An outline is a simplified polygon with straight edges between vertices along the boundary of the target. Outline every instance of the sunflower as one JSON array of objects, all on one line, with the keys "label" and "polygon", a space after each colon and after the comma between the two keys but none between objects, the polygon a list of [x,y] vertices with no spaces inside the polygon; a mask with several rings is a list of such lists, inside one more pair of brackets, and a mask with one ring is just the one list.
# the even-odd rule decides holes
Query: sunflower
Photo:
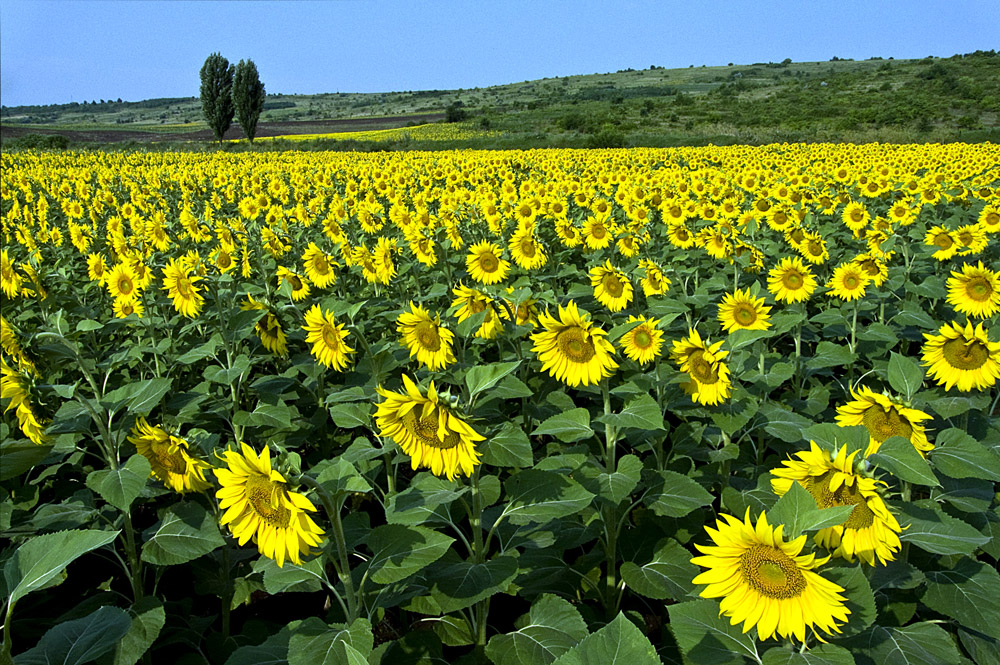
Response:
[{"label": "sunflower", "polygon": [[947,283],[948,293],[947,302],[953,306],[957,311],[970,317],[985,318],[991,317],[1000,311],[1000,280],[997,273],[987,268],[979,261],[978,265],[964,264],[961,272],[952,271]]},{"label": "sunflower", "polygon": [[456,360],[452,348],[454,333],[441,325],[440,316],[431,317],[427,310],[411,301],[410,306],[411,311],[401,313],[397,319],[397,330],[402,336],[401,343],[409,349],[411,358],[416,357],[418,362],[425,365],[432,371],[437,371],[445,368]]},{"label": "sunflower", "polygon": [[888,266],[884,260],[871,253],[861,253],[854,257],[851,262],[858,266],[869,276],[872,284],[876,287],[880,287],[888,278]]},{"label": "sunflower", "polygon": [[613,357],[614,347],[606,338],[607,332],[592,324],[586,312],[579,312],[575,302],[571,301],[566,307],[558,306],[558,319],[547,312],[540,313],[539,322],[544,330],[531,335],[534,350],[542,364],[542,371],[548,371],[550,375],[570,386],[593,385],[610,375],[618,366]]},{"label": "sunflower", "polygon": [[778,301],[789,303],[807,301],[817,286],[817,282],[810,269],[797,257],[783,258],[769,273],[768,288]]},{"label": "sunflower", "polygon": [[509,272],[510,262],[502,258],[502,249],[494,243],[484,240],[472,246],[466,260],[467,269],[474,280],[483,284],[495,284],[504,280]]},{"label": "sunflower", "polygon": [[764,306],[764,298],[754,298],[749,289],[743,290],[737,289],[734,293],[725,295],[718,309],[718,318],[724,330],[731,333],[737,330],[767,330],[771,325],[769,321],[770,306]]},{"label": "sunflower", "polygon": [[515,262],[522,268],[526,270],[533,270],[544,266],[548,260],[543,246],[539,243],[530,229],[524,228],[514,233],[509,242],[509,247]]},{"label": "sunflower", "polygon": [[695,402],[705,405],[715,405],[729,397],[732,386],[728,367],[723,360],[729,353],[721,350],[722,341],[709,345],[708,340],[703,340],[696,329],[691,328],[687,337],[681,340],[673,342],[671,357],[688,376],[689,380],[683,387]]},{"label": "sunflower", "polygon": [[152,475],[159,479],[169,488],[178,493],[203,492],[211,488],[211,483],[206,480],[205,471],[211,469],[211,465],[190,455],[188,451],[189,445],[184,439],[168,434],[162,427],[150,425],[145,418],[140,416],[127,439],[136,446],[136,451],[150,462]]},{"label": "sunflower", "polygon": [[263,346],[272,353],[282,357],[287,356],[287,337],[280,325],[280,321],[275,313],[263,303],[256,300],[248,294],[246,300],[240,304],[241,311],[264,310],[266,314],[255,324],[255,331]]},{"label": "sunflower", "polygon": [[797,482],[813,496],[818,507],[822,509],[839,506],[851,505],[855,507],[844,523],[819,530],[813,538],[816,543],[850,562],[857,556],[869,565],[876,566],[876,558],[884,564],[892,560],[901,547],[899,536],[902,527],[890,512],[876,489],[885,483],[857,474],[855,461],[859,451],[848,454],[845,445],[833,456],[810,440],[810,450],[797,453],[798,460],[791,459],[783,462],[783,467],[770,472],[773,477],[771,484],[775,493],[782,496],[789,490],[793,482]]},{"label": "sunflower", "polygon": [[139,293],[136,282],[136,277],[132,269],[127,264],[119,263],[110,272],[105,283],[112,297],[119,299],[133,299],[137,297]]},{"label": "sunflower", "polygon": [[351,355],[355,353],[354,349],[347,345],[346,339],[349,333],[344,330],[343,324],[335,324],[333,313],[328,310],[321,311],[321,307],[317,304],[305,313],[305,324],[303,328],[307,333],[306,342],[312,344],[311,353],[320,363],[327,367],[332,367],[337,371],[343,372],[347,367]]},{"label": "sunflower", "polygon": [[588,249],[595,250],[607,248],[613,242],[614,238],[613,231],[609,227],[609,220],[602,216],[589,216],[584,223],[581,232],[584,241]]},{"label": "sunflower", "polygon": [[855,202],[850,202],[845,207],[842,213],[842,221],[857,237],[860,231],[867,226],[871,218],[869,213],[862,203]]},{"label": "sunflower", "polygon": [[377,245],[372,254],[372,258],[376,271],[376,278],[379,283],[385,285],[389,285],[397,273],[394,256],[399,252],[396,239],[390,239],[383,236],[378,239]]},{"label": "sunflower", "polygon": [[821,235],[811,232],[806,232],[802,241],[795,247],[805,259],[816,265],[821,265],[830,257],[824,240]]},{"label": "sunflower", "polygon": [[124,318],[130,315],[134,314],[141,319],[144,312],[144,307],[141,300],[131,297],[119,297],[114,300],[113,307],[113,311],[116,318]]},{"label": "sunflower", "polygon": [[983,251],[988,244],[989,240],[987,233],[977,224],[964,225],[955,230],[954,235],[957,245],[957,256],[963,256],[977,254]]},{"label": "sunflower", "polygon": [[220,524],[229,526],[229,530],[241,546],[252,540],[256,543],[261,554],[276,561],[280,568],[286,559],[300,565],[302,555],[310,553],[312,547],[319,547],[324,532],[306,512],[316,512],[315,506],[305,495],[287,490],[285,477],[271,466],[270,454],[267,446],[258,456],[250,446],[241,442],[242,453],[227,449],[223,454],[229,468],[215,468],[214,472],[222,487],[216,493],[221,509],[226,510],[220,519]]},{"label": "sunflower", "polygon": [[20,373],[9,366],[4,359],[0,356],[0,400],[10,400],[4,409],[4,413],[14,409],[18,422],[19,428],[25,436],[35,444],[43,444],[48,441],[48,437],[45,433],[45,426],[40,422],[31,405],[28,393],[28,379]]},{"label": "sunflower", "polygon": [[509,319],[506,309],[499,307],[487,296],[478,290],[461,284],[453,289],[454,299],[451,306],[458,308],[455,313],[459,323],[480,312],[486,312],[482,323],[476,333],[477,337],[488,340],[497,337],[503,330],[503,319]]},{"label": "sunflower", "polygon": [[636,326],[622,336],[620,344],[625,355],[639,364],[645,364],[661,356],[662,341],[664,333],[658,329],[659,320],[650,318],[630,316],[627,323],[638,322]]},{"label": "sunflower", "polygon": [[807,539],[805,534],[787,543],[782,536],[783,526],[771,527],[763,511],[754,525],[748,508],[743,521],[723,513],[716,523],[716,528],[705,527],[715,546],[694,545],[703,556],[693,557],[690,562],[708,569],[694,578],[693,583],[707,585],[699,594],[706,598],[722,598],[719,614],[729,616],[731,626],[742,622],[744,634],[756,626],[758,637],[762,640],[777,636],[805,641],[807,627],[820,639],[817,627],[829,635],[840,631],[839,622],[845,622],[851,611],[845,606],[844,589],[821,576],[814,570],[830,559],[801,553]]},{"label": "sunflower", "polygon": [[664,275],[661,267],[651,260],[643,259],[639,261],[639,267],[645,271],[645,275],[640,281],[644,294],[647,298],[654,295],[661,295],[666,293],[669,289],[672,281]]},{"label": "sunflower", "polygon": [[937,248],[931,256],[939,261],[944,261],[953,257],[959,249],[959,246],[954,235],[943,226],[935,226],[926,233],[924,240],[924,244],[928,246],[932,246]]},{"label": "sunflower", "polygon": [[103,285],[108,276],[107,271],[107,267],[103,256],[99,254],[93,253],[88,256],[87,262],[88,268],[88,277],[91,281],[95,281],[99,284]]},{"label": "sunflower", "polygon": [[435,475],[444,476],[451,480],[457,475],[471,476],[475,467],[479,464],[480,453],[475,448],[476,443],[486,439],[452,411],[441,399],[432,381],[425,396],[410,377],[403,374],[404,392],[399,393],[386,390],[379,386],[376,391],[386,400],[377,405],[376,420],[380,436],[390,437],[411,459],[411,469],[428,468]]},{"label": "sunflower", "polygon": [[935,447],[928,440],[923,422],[932,419],[928,413],[910,407],[886,395],[877,393],[862,385],[857,392],[851,390],[853,400],[837,408],[836,423],[842,426],[864,425],[869,432],[870,440],[865,456],[876,453],[883,442],[890,437],[899,436],[908,439],[923,457]]},{"label": "sunflower", "polygon": [[310,288],[307,280],[293,271],[283,266],[278,266],[276,274],[277,280],[277,286],[280,288],[284,282],[288,282],[291,286],[291,296],[293,300],[297,302],[306,298],[310,293]]},{"label": "sunflower", "polygon": [[922,364],[929,367],[929,374],[949,391],[954,385],[959,391],[984,390],[994,385],[1000,377],[1000,342],[991,342],[981,322],[975,327],[968,321],[964,327],[955,322],[941,326],[938,335],[923,334],[926,340],[922,350]]},{"label": "sunflower", "polygon": [[846,301],[861,299],[865,294],[866,288],[871,280],[868,273],[855,264],[847,262],[836,267],[832,276],[826,286],[831,289],[830,294]]},{"label": "sunflower", "polygon": [[1000,231],[1000,206],[993,204],[984,206],[977,219],[980,228],[988,233],[994,233]]},{"label": "sunflower", "polygon": [[17,361],[19,369],[29,374],[37,374],[37,369],[35,365],[25,352],[18,339],[17,334],[6,318],[0,315],[0,348]]},{"label": "sunflower", "polygon": [[611,311],[616,312],[622,311],[633,300],[633,285],[624,272],[611,265],[610,261],[606,261],[603,266],[597,266],[591,269],[589,274],[591,285],[594,289],[594,297]]},{"label": "sunflower", "polygon": [[204,303],[204,299],[200,294],[196,282],[202,278],[196,275],[192,275],[188,269],[184,267],[178,259],[172,259],[163,270],[163,290],[167,291],[176,311],[190,318],[197,317]]}]

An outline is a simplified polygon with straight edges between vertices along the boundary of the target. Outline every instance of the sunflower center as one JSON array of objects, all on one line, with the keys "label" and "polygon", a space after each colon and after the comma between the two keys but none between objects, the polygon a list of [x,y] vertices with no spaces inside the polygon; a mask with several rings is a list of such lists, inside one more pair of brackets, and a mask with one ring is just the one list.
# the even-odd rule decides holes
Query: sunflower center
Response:
[{"label": "sunflower center", "polygon": [[861,281],[857,275],[849,274],[844,277],[843,282],[844,287],[848,290],[852,291],[858,289],[861,283]]},{"label": "sunflower center", "polygon": [[597,354],[593,343],[582,329],[578,327],[572,327],[563,330],[558,333],[556,339],[557,344],[563,356],[576,363],[587,363]]},{"label": "sunflower center", "polygon": [[123,278],[119,281],[118,286],[120,293],[124,296],[130,295],[132,292],[134,287],[132,281],[127,278]]},{"label": "sunflower center", "polygon": [[606,235],[606,229],[601,225],[597,225],[593,227],[591,232],[594,238],[599,239],[603,239]]},{"label": "sunflower center", "polygon": [[441,340],[437,330],[437,326],[431,322],[427,321],[423,321],[418,323],[414,330],[416,338],[423,349],[434,352],[438,351],[441,347]]},{"label": "sunflower center", "polygon": [[341,340],[337,330],[332,325],[327,324],[322,327],[322,337],[325,344],[330,349],[335,350],[340,347]]},{"label": "sunflower center", "polygon": [[291,274],[288,278],[292,286],[293,291],[297,291],[301,290],[303,285],[301,279],[297,276]]},{"label": "sunflower center", "polygon": [[327,274],[329,271],[329,263],[325,256],[319,255],[314,259],[313,266],[313,270],[317,273],[323,275]]},{"label": "sunflower center", "polygon": [[602,280],[602,284],[605,291],[614,298],[618,298],[622,296],[624,289],[624,287],[620,279],[614,273],[605,275]]},{"label": "sunflower center", "polygon": [[967,231],[961,231],[958,236],[959,242],[964,246],[970,246],[973,242],[974,239],[972,234]]},{"label": "sunflower center", "polygon": [[704,352],[699,349],[693,355],[691,359],[689,372],[692,377],[702,384],[713,384],[718,382],[719,378],[718,372],[714,365],[709,360],[704,357]]},{"label": "sunflower center", "polygon": [[966,342],[962,337],[945,343],[942,350],[944,358],[952,368],[960,370],[975,370],[985,365],[989,357],[989,351],[985,344],[978,341]]},{"label": "sunflower center", "polygon": [[478,313],[486,309],[486,305],[485,301],[478,299],[472,299],[468,304],[469,310],[473,313]]},{"label": "sunflower center", "polygon": [[499,262],[493,254],[488,252],[480,255],[479,260],[479,267],[484,272],[491,273],[497,270],[499,266]]},{"label": "sunflower center", "polygon": [[895,407],[890,407],[887,411],[874,405],[866,409],[862,417],[863,423],[868,430],[871,437],[880,443],[893,436],[899,436],[909,439],[913,431],[912,425],[900,413]]},{"label": "sunflower center", "polygon": [[449,430],[443,440],[438,438],[439,416],[436,409],[429,414],[418,418],[416,414],[421,413],[421,409],[413,409],[402,418],[403,426],[412,434],[419,439],[422,444],[438,449],[450,449],[455,447],[460,443],[461,439],[457,433]]},{"label": "sunflower center", "polygon": [[776,599],[796,598],[803,593],[807,582],[793,559],[779,549],[760,544],[755,544],[746,550],[740,557],[740,570],[745,581],[758,593]]},{"label": "sunflower center", "polygon": [[1000,225],[1000,213],[991,212],[986,215],[984,224],[989,227]]},{"label": "sunflower center", "polygon": [[246,493],[247,499],[257,514],[270,525],[279,528],[286,528],[290,525],[291,512],[278,501],[277,493],[281,491],[278,484],[259,474],[254,473],[247,477],[246,486]]},{"label": "sunflower center", "polygon": [[948,249],[955,243],[950,235],[946,233],[942,233],[937,235],[934,239],[934,245],[944,250]]},{"label": "sunflower center", "polygon": [[804,281],[803,276],[798,272],[793,270],[785,273],[782,277],[782,283],[785,289],[793,291],[801,289],[803,287]]},{"label": "sunflower center", "polygon": [[823,248],[821,244],[816,241],[810,241],[807,246],[807,249],[810,254],[814,256],[820,256],[823,252]]},{"label": "sunflower center", "polygon": [[644,328],[638,328],[633,336],[633,344],[638,348],[643,350],[648,349],[652,346],[652,337],[649,331]]},{"label": "sunflower center", "polygon": [[161,452],[153,451],[157,462],[166,471],[170,473],[181,474],[185,474],[187,467],[187,463],[179,451],[171,454],[165,450]]},{"label": "sunflower center", "polygon": [[734,320],[739,324],[743,326],[748,326],[752,325],[756,322],[758,317],[755,309],[751,304],[741,303],[734,308],[733,313]]},{"label": "sunflower center", "polygon": [[180,277],[176,282],[176,289],[180,296],[185,299],[189,299],[193,297],[193,286],[189,278],[185,277]]},{"label": "sunflower center", "polygon": [[232,265],[232,261],[230,255],[226,252],[221,252],[218,257],[217,264],[220,269],[226,269]]},{"label": "sunflower center", "polygon": [[966,293],[969,298],[978,302],[985,302],[989,300],[993,294],[993,289],[986,277],[980,275],[974,277],[966,283]]},{"label": "sunflower center", "polygon": [[534,241],[530,239],[523,239],[520,244],[520,250],[522,254],[526,257],[534,257],[536,253],[536,249]]}]

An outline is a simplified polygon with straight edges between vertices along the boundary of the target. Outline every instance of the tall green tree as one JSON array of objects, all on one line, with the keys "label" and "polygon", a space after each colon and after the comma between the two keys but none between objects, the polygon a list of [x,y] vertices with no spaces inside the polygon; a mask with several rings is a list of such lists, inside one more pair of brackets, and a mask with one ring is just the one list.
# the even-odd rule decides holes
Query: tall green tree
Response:
[{"label": "tall green tree", "polygon": [[259,118],[262,112],[266,95],[264,85],[260,80],[257,68],[252,60],[241,61],[236,65],[232,91],[233,101],[237,120],[251,144],[253,143]]},{"label": "tall green tree", "polygon": [[225,57],[218,53],[212,53],[206,60],[201,69],[200,74],[201,81],[200,92],[203,112],[207,122],[221,145],[224,134],[229,128],[232,122],[234,114],[233,97],[232,93],[235,68]]}]

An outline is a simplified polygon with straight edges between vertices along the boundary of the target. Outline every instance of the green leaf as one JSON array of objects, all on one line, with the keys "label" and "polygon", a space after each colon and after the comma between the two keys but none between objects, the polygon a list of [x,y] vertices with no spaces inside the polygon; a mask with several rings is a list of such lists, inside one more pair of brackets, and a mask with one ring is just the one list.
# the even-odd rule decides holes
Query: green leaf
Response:
[{"label": "green leaf", "polygon": [[514,524],[542,523],[572,515],[589,505],[595,495],[576,482],[557,472],[528,469],[521,471],[507,479],[504,485],[509,502],[504,509],[504,515]]},{"label": "green leaf", "polygon": [[607,341],[614,344],[624,335],[643,323],[640,319],[619,324],[611,328],[606,337]]},{"label": "green leaf", "polygon": [[310,472],[316,474],[316,481],[329,493],[335,497],[343,494],[356,493],[366,493],[371,491],[372,487],[368,482],[358,471],[355,466],[341,456],[333,460],[324,460],[312,468]]},{"label": "green leaf", "polygon": [[660,665],[661,661],[649,639],[621,612],[611,622],[583,640],[576,646],[553,661],[553,665]]},{"label": "green leaf", "polygon": [[812,421],[792,412],[786,408],[774,402],[765,402],[757,413],[765,418],[764,428],[766,432],[788,443],[797,443],[802,440],[804,430],[813,424]]},{"label": "green leaf", "polygon": [[846,346],[839,345],[829,341],[822,341],[818,343],[813,356],[806,359],[805,363],[807,369],[811,371],[825,368],[845,366],[852,364],[856,360],[856,355]]},{"label": "green leaf", "polygon": [[225,665],[288,665],[289,642],[291,637],[291,632],[286,625],[277,634],[269,636],[262,644],[251,646],[242,646],[235,650],[225,662]]},{"label": "green leaf", "polygon": [[774,336],[774,330],[745,330],[742,329],[731,332],[726,339],[726,347],[733,351],[746,347],[761,339],[766,339]]},{"label": "green leaf", "polygon": [[167,378],[156,378],[134,382],[105,394],[100,402],[115,410],[123,406],[136,415],[146,414],[156,407],[164,396],[171,389],[171,380]]},{"label": "green leaf", "polygon": [[89,319],[86,319],[79,321],[76,327],[76,331],[81,332],[86,332],[98,330],[104,327],[104,323]]},{"label": "green leaf", "polygon": [[846,446],[846,451],[848,455],[857,450],[866,450],[871,438],[866,428],[862,425],[842,427],[832,423],[821,423],[806,428],[803,432],[803,439],[813,441],[818,445],[832,454],[839,453],[841,447]]},{"label": "green leaf", "polygon": [[506,590],[518,573],[518,560],[514,557],[505,555],[497,556],[484,563],[477,563],[461,560],[453,552],[448,557],[433,569],[434,584],[432,594],[442,613],[449,613],[472,606],[479,601]]},{"label": "green leaf", "polygon": [[841,626],[841,632],[837,637],[855,635],[865,630],[876,620],[877,612],[873,592],[860,564],[856,566],[828,567],[823,569],[822,576],[839,585],[845,589],[843,594],[847,599],[846,605],[850,612],[847,623]]},{"label": "green leaf", "polygon": [[165,613],[162,602],[158,598],[151,596],[146,596],[139,600],[129,611],[131,618],[131,624],[128,631],[115,648],[112,665],[134,665],[149,648],[158,636],[165,623]]},{"label": "green leaf", "polygon": [[253,571],[263,573],[263,582],[265,590],[270,594],[274,595],[286,592],[312,592],[319,591],[322,587],[325,579],[324,558],[320,556],[304,562],[300,565],[287,560],[280,568],[274,560],[261,556],[253,564]]},{"label": "green leaf", "polygon": [[259,404],[250,415],[248,425],[255,426],[282,429],[284,430],[291,429],[292,412],[289,406],[280,400],[277,404]]},{"label": "green leaf", "polygon": [[657,401],[647,393],[643,393],[627,403],[621,412],[599,416],[596,420],[613,426],[620,429],[627,428],[649,431],[657,431],[664,430],[664,424],[663,415]]},{"label": "green leaf", "polygon": [[186,365],[194,363],[214,356],[217,349],[222,345],[223,339],[220,333],[215,333],[204,343],[195,347],[175,359],[178,364]]},{"label": "green leaf", "polygon": [[550,417],[537,426],[531,435],[535,436],[548,435],[553,436],[566,443],[570,443],[591,437],[594,433],[590,426],[590,414],[586,408],[574,408]]},{"label": "green leaf", "polygon": [[517,369],[521,361],[493,363],[488,365],[477,365],[469,369],[465,376],[465,382],[471,396],[475,396],[494,387],[502,379]]},{"label": "green leaf", "polygon": [[763,665],[855,665],[855,661],[850,651],[844,648],[830,644],[819,644],[804,651],[792,650],[783,646],[773,647],[764,653]]},{"label": "green leaf", "polygon": [[700,599],[667,607],[670,620],[670,627],[682,652],[689,662],[701,665],[719,665],[737,662],[743,662],[741,657],[748,657],[759,663],[761,662],[753,636],[743,633],[741,625],[730,625],[729,620],[720,616],[718,602],[705,599]]},{"label": "green leaf", "polygon": [[514,423],[509,421],[504,423],[500,430],[480,445],[482,456],[481,463],[490,466],[525,468],[533,465],[533,454],[530,441],[522,429]]},{"label": "green leaf", "polygon": [[432,521],[445,521],[448,512],[438,509],[448,505],[470,491],[469,487],[450,482],[427,473],[416,475],[407,489],[390,496],[385,509],[386,519],[390,524],[416,525]]},{"label": "green leaf", "polygon": [[61,573],[70,563],[84,554],[112,542],[119,535],[119,531],[81,530],[69,530],[34,537],[24,542],[6,562],[4,566],[4,577],[9,595],[8,604],[12,604],[32,591],[42,588],[51,580]]},{"label": "green leaf", "polygon": [[367,426],[371,420],[370,406],[368,404],[346,403],[338,403],[330,406],[329,411],[331,418],[336,426],[342,428],[349,429]]},{"label": "green leaf", "polygon": [[929,407],[943,418],[953,418],[971,411],[984,411],[989,407],[988,395],[984,394],[980,395],[949,395],[945,394],[940,397],[928,400]]},{"label": "green leaf", "polygon": [[382,585],[403,580],[421,570],[443,556],[455,540],[426,527],[397,524],[387,524],[374,529],[369,536],[368,543],[373,555],[369,563],[369,573],[372,580]]},{"label": "green leaf", "polygon": [[974,631],[959,627],[958,635],[962,645],[976,665],[1000,665],[1000,641],[993,639]]},{"label": "green leaf", "polygon": [[106,501],[123,512],[127,512],[132,503],[141,493],[151,473],[151,467],[149,461],[143,456],[135,453],[124,465],[114,469],[100,470],[91,472],[86,479],[86,486],[97,493]]},{"label": "green leaf", "polygon": [[793,482],[788,490],[766,514],[769,523],[773,526],[784,525],[783,538],[793,539],[807,531],[813,531],[844,523],[855,506],[838,506],[825,509],[819,509],[814,498],[799,482]]},{"label": "green leaf", "polygon": [[685,516],[697,508],[711,504],[714,498],[711,494],[695,481],[688,477],[679,473],[667,470],[658,470],[650,473],[648,482],[649,490],[644,499],[644,503],[658,516],[676,518]]},{"label": "green leaf", "polygon": [[187,501],[174,504],[163,510],[160,515],[161,519],[160,523],[147,531],[148,537],[142,548],[141,559],[145,562],[157,565],[173,565],[185,563],[211,552],[225,544],[215,517],[207,512],[200,504],[193,501]]},{"label": "green leaf", "polygon": [[549,594],[542,594],[532,605],[528,614],[515,623],[519,629],[511,633],[493,636],[485,648],[486,655],[497,665],[521,665],[525,663],[547,665],[588,636],[587,626],[574,606],[562,598]]},{"label": "green leaf", "polygon": [[949,634],[937,625],[929,622],[924,622],[901,627],[883,627],[875,624],[870,630],[851,641],[865,655],[874,663],[881,665],[954,665],[964,661]]},{"label": "green leaf", "polygon": [[15,665],[79,665],[92,662],[106,653],[110,652],[118,641],[129,632],[132,622],[128,614],[119,608],[111,606],[104,606],[85,617],[58,624],[46,632],[35,647],[16,656],[14,660]]},{"label": "green leaf", "polygon": [[675,540],[671,538],[662,540],[650,561],[640,566],[633,562],[624,562],[620,568],[621,576],[627,586],[642,596],[659,600],[666,599],[682,599],[695,589],[691,581],[700,573],[698,567],[691,563],[692,554]]},{"label": "green leaf", "polygon": [[310,617],[293,629],[288,645],[288,665],[368,665],[367,657],[373,650],[374,640],[370,622],[364,618],[357,619],[350,625],[336,623],[328,626],[318,618]]},{"label": "green leaf", "polygon": [[0,481],[7,480],[17,477],[43,461],[52,450],[53,445],[38,445],[26,439],[16,440],[9,439],[0,444]]},{"label": "green leaf", "polygon": [[992,566],[966,558],[960,561],[952,570],[926,572],[928,583],[921,601],[933,610],[957,620],[959,624],[1000,640],[1000,600],[997,595],[1000,590],[1000,575]]},{"label": "green leaf", "polygon": [[910,542],[924,550],[940,555],[960,554],[971,555],[978,548],[990,540],[990,536],[985,536],[973,527],[965,522],[945,514],[937,504],[929,499],[910,502],[893,502],[892,506],[897,510],[899,524],[904,528],[900,537],[903,542]]},{"label": "green leaf", "polygon": [[930,453],[930,457],[936,468],[951,478],[975,478],[1000,482],[1000,458],[962,430],[953,428],[942,431],[935,439],[935,447]]},{"label": "green leaf", "polygon": [[890,386],[908,400],[912,399],[922,385],[924,377],[924,370],[916,361],[892,351],[888,366],[888,379]]},{"label": "green leaf", "polygon": [[875,465],[885,469],[900,479],[911,483],[928,486],[941,486],[929,465],[908,439],[900,436],[893,436],[882,443],[877,453],[871,455],[868,459]]},{"label": "green leaf", "polygon": [[643,466],[639,458],[634,455],[626,455],[619,460],[617,470],[613,473],[609,474],[594,465],[589,465],[583,468],[591,470],[591,474],[582,483],[587,490],[608,500],[615,504],[619,504],[629,496],[639,483]]}]

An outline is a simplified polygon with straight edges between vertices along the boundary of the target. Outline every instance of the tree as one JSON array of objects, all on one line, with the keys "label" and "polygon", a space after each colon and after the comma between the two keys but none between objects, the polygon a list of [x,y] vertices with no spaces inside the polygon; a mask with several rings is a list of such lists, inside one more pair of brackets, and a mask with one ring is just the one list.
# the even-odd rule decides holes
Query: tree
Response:
[{"label": "tree", "polygon": [[265,88],[259,77],[258,71],[252,60],[241,61],[236,66],[233,82],[232,95],[237,120],[252,145],[255,136],[257,124],[263,109],[266,95]]},{"label": "tree", "polygon": [[234,114],[232,91],[234,72],[235,68],[220,53],[212,53],[206,60],[200,72],[201,84],[200,91],[203,113],[207,122],[221,145],[224,134],[230,127]]}]

